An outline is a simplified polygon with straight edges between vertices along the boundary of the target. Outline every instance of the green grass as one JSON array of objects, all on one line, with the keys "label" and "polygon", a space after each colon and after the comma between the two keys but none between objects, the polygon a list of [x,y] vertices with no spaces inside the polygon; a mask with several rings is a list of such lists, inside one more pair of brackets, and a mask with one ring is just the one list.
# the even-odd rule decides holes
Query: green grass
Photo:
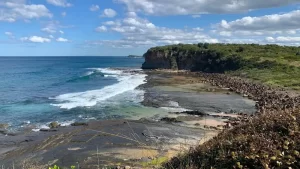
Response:
[{"label": "green grass", "polygon": [[166,157],[160,157],[155,159],[154,159],[149,162],[144,162],[141,164],[144,168],[148,168],[158,166],[162,166],[160,165],[168,161],[169,159]]},{"label": "green grass", "polygon": [[262,82],[266,84],[289,88],[300,90],[300,47],[283,46],[273,45],[243,44],[206,44],[201,43],[197,44],[185,44],[171,45],[151,48],[148,52],[162,52],[169,54],[172,65],[172,67],[176,69],[177,64],[174,64],[174,57],[180,62],[184,62],[189,59],[191,59],[195,65],[193,70],[198,71],[211,72],[226,73],[234,75],[241,75]]}]

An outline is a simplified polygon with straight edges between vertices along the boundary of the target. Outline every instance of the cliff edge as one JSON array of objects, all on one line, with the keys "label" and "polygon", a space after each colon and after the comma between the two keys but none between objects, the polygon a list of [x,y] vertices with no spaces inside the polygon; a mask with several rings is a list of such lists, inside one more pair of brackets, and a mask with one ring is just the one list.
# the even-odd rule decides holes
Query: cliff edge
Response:
[{"label": "cliff edge", "polygon": [[141,68],[146,69],[166,69],[183,70],[198,71],[210,73],[228,73],[235,75],[257,80],[266,84],[284,87],[289,87],[295,89],[300,90],[300,48],[291,46],[266,45],[252,44],[214,44],[200,43],[198,44],[181,44],[155,47],[148,50],[144,55],[145,61]]}]

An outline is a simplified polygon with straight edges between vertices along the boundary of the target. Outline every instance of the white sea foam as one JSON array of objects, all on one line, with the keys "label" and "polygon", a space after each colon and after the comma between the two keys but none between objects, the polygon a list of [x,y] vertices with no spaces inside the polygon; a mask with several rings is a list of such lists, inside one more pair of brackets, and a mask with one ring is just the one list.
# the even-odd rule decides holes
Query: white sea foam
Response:
[{"label": "white sea foam", "polygon": [[89,76],[95,73],[94,71],[88,71],[88,72],[83,75],[85,76]]},{"label": "white sea foam", "polygon": [[71,93],[60,95],[54,98],[59,103],[55,104],[51,104],[54,106],[57,106],[63,109],[70,109],[78,107],[91,107],[102,101],[104,101],[110,98],[128,91],[132,91],[140,85],[145,83],[146,74],[137,74],[125,72],[121,70],[117,70],[104,68],[91,68],[91,70],[97,70],[102,72],[102,73],[115,76],[119,82],[115,84],[101,88],[103,89],[84,91],[86,92]]},{"label": "white sea foam", "polygon": [[[46,124],[42,124],[38,125],[33,129],[32,130],[32,131],[37,132],[39,132],[41,128],[42,129],[50,129],[49,125],[50,123],[50,122]],[[58,121],[58,124],[63,127],[68,126],[70,126],[73,122],[74,124],[75,120],[70,120],[68,121],[64,121],[62,122]]]},{"label": "white sea foam", "polygon": [[180,106],[178,102],[173,101],[169,101],[169,103],[168,107],[160,107],[160,108],[168,111],[169,112],[176,112],[191,111],[188,109],[186,109]]},{"label": "white sea foam", "polygon": [[92,117],[80,115],[78,117],[85,120],[96,120],[96,118],[94,117]]},{"label": "white sea foam", "polygon": [[42,129],[50,129],[48,125],[42,124],[44,125],[37,125],[36,128],[32,129],[32,131],[37,132],[39,132],[41,128]]}]

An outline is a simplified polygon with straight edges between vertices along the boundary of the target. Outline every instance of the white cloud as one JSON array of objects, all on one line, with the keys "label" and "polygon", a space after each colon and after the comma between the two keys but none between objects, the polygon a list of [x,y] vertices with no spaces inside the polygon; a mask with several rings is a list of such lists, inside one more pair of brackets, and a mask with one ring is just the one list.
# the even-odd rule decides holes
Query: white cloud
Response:
[{"label": "white cloud", "polygon": [[49,38],[53,39],[55,37],[53,35],[49,35]]},{"label": "white cloud", "polygon": [[198,31],[203,31],[205,29],[198,27],[194,28],[191,30]]},{"label": "white cloud", "polygon": [[9,36],[13,36],[13,33],[11,32],[5,32],[5,35]]},{"label": "white cloud", "polygon": [[67,2],[67,0],[47,0],[48,3],[56,6],[65,7],[71,7],[72,5],[72,4]]},{"label": "white cloud", "polygon": [[271,42],[275,43],[273,42],[280,43],[290,43],[294,42],[292,43],[298,43],[296,42],[300,43],[300,36],[296,37],[284,36],[279,36],[275,38],[271,37],[267,37],[266,40],[267,42]]},{"label": "white cloud", "polygon": [[118,13],[114,10],[109,8],[108,9],[104,9],[103,14],[102,13],[101,17],[105,17],[112,18],[116,16],[117,14]]},{"label": "white cloud", "polygon": [[26,1],[16,0],[4,0],[4,3],[2,0],[0,3],[0,21],[13,22],[14,22],[21,19],[22,20],[36,19],[44,17],[52,18],[52,15],[48,9],[43,5],[37,4],[32,4],[28,5],[24,2]]},{"label": "white cloud", "polygon": [[202,16],[200,15],[192,15],[192,18],[200,18]]},{"label": "white cloud", "polygon": [[30,37],[23,37],[19,39],[22,41],[26,41],[36,43],[40,43],[51,42],[51,40],[50,39],[37,36],[32,36]]},{"label": "white cloud", "polygon": [[291,30],[295,30],[300,28],[300,17],[299,19],[300,14],[300,10],[296,10],[286,13],[282,14],[278,14],[268,15],[257,17],[246,17],[234,21],[228,22],[224,20],[219,24],[219,28],[232,31],[238,31],[236,30],[243,31],[276,31]]},{"label": "white cloud", "polygon": [[52,27],[44,27],[46,28],[42,28],[41,30],[48,33],[56,33],[56,28]]},{"label": "white cloud", "polygon": [[107,31],[107,27],[105,26],[100,26],[95,29],[97,32],[106,32]]},{"label": "white cloud", "polygon": [[102,24],[108,25],[112,26],[110,25],[116,25],[118,23],[114,21],[107,21]]},{"label": "white cloud", "polygon": [[275,39],[272,37],[267,37],[264,39],[268,42],[273,42],[271,43],[275,42]]},{"label": "white cloud", "polygon": [[[260,16],[256,17],[250,17],[250,16],[235,20],[231,21],[222,20],[221,22],[213,26],[216,30],[212,33],[216,33],[224,37],[239,38],[239,37],[260,39],[261,43],[265,42],[266,43],[279,43],[291,41],[293,40],[291,38],[285,39],[285,40],[279,37],[286,37],[293,35],[297,36],[300,31],[300,10],[296,10],[286,13],[276,14]],[[272,37],[275,35],[278,36],[277,38]]]},{"label": "white cloud", "polygon": [[191,15],[213,13],[238,13],[245,12],[257,9],[269,8],[276,7],[285,6],[291,4],[295,4],[300,2],[299,0],[185,0],[187,1],[179,0],[115,0],[118,2],[123,3],[128,7],[128,11],[137,12],[142,12],[151,15]]},{"label": "white cloud", "polygon": [[122,37],[120,40],[109,40],[91,41],[87,43],[90,45],[109,45],[118,48],[126,48],[144,46],[150,47],[152,46],[169,44],[186,43],[195,43],[204,42],[215,43],[219,42],[218,39],[213,38],[202,32],[202,28],[180,29],[175,29],[157,26],[152,23],[146,19],[141,18],[136,15],[128,14],[127,17],[120,21],[119,20],[112,22],[106,23],[107,27],[98,27],[99,31],[108,30],[115,32],[120,33]]},{"label": "white cloud", "polygon": [[60,29],[70,28],[73,26],[65,26],[61,25],[59,21],[51,21],[43,23],[45,24],[43,28],[41,30],[50,34],[59,33],[63,34],[65,33],[61,30]]},{"label": "white cloud", "polygon": [[221,36],[225,36],[229,37],[233,35],[232,34],[230,31],[221,31],[220,34]]},{"label": "white cloud", "polygon": [[64,17],[68,14],[65,12],[63,12],[61,13],[62,17]]},{"label": "white cloud", "polygon": [[57,38],[56,41],[59,42],[68,42],[70,40],[63,38],[59,37],[61,38]]},{"label": "white cloud", "polygon": [[100,9],[98,5],[93,5],[90,7],[90,11],[94,11],[92,12],[97,11]]}]

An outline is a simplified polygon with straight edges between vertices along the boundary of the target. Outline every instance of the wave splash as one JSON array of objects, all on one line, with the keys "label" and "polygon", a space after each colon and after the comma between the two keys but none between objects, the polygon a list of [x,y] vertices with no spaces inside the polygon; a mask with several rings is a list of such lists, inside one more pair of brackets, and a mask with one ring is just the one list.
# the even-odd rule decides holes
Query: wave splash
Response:
[{"label": "wave splash", "polygon": [[59,102],[56,104],[51,104],[51,105],[59,107],[63,109],[70,109],[78,107],[91,107],[102,101],[104,101],[108,99],[123,93],[134,90],[135,89],[142,84],[144,84],[146,79],[147,74],[135,73],[128,71],[118,70],[106,68],[90,68],[90,70],[96,70],[102,72],[104,75],[104,77],[112,77],[117,78],[118,82],[118,83],[96,90],[91,90],[83,92],[63,94],[53,98],[56,102]]},{"label": "wave splash", "polygon": [[86,81],[92,79],[96,77],[105,77],[105,74],[99,70],[95,69],[91,70],[87,72],[83,75],[78,77],[73,78],[69,80],[66,81],[68,82],[73,82],[82,81]]}]

